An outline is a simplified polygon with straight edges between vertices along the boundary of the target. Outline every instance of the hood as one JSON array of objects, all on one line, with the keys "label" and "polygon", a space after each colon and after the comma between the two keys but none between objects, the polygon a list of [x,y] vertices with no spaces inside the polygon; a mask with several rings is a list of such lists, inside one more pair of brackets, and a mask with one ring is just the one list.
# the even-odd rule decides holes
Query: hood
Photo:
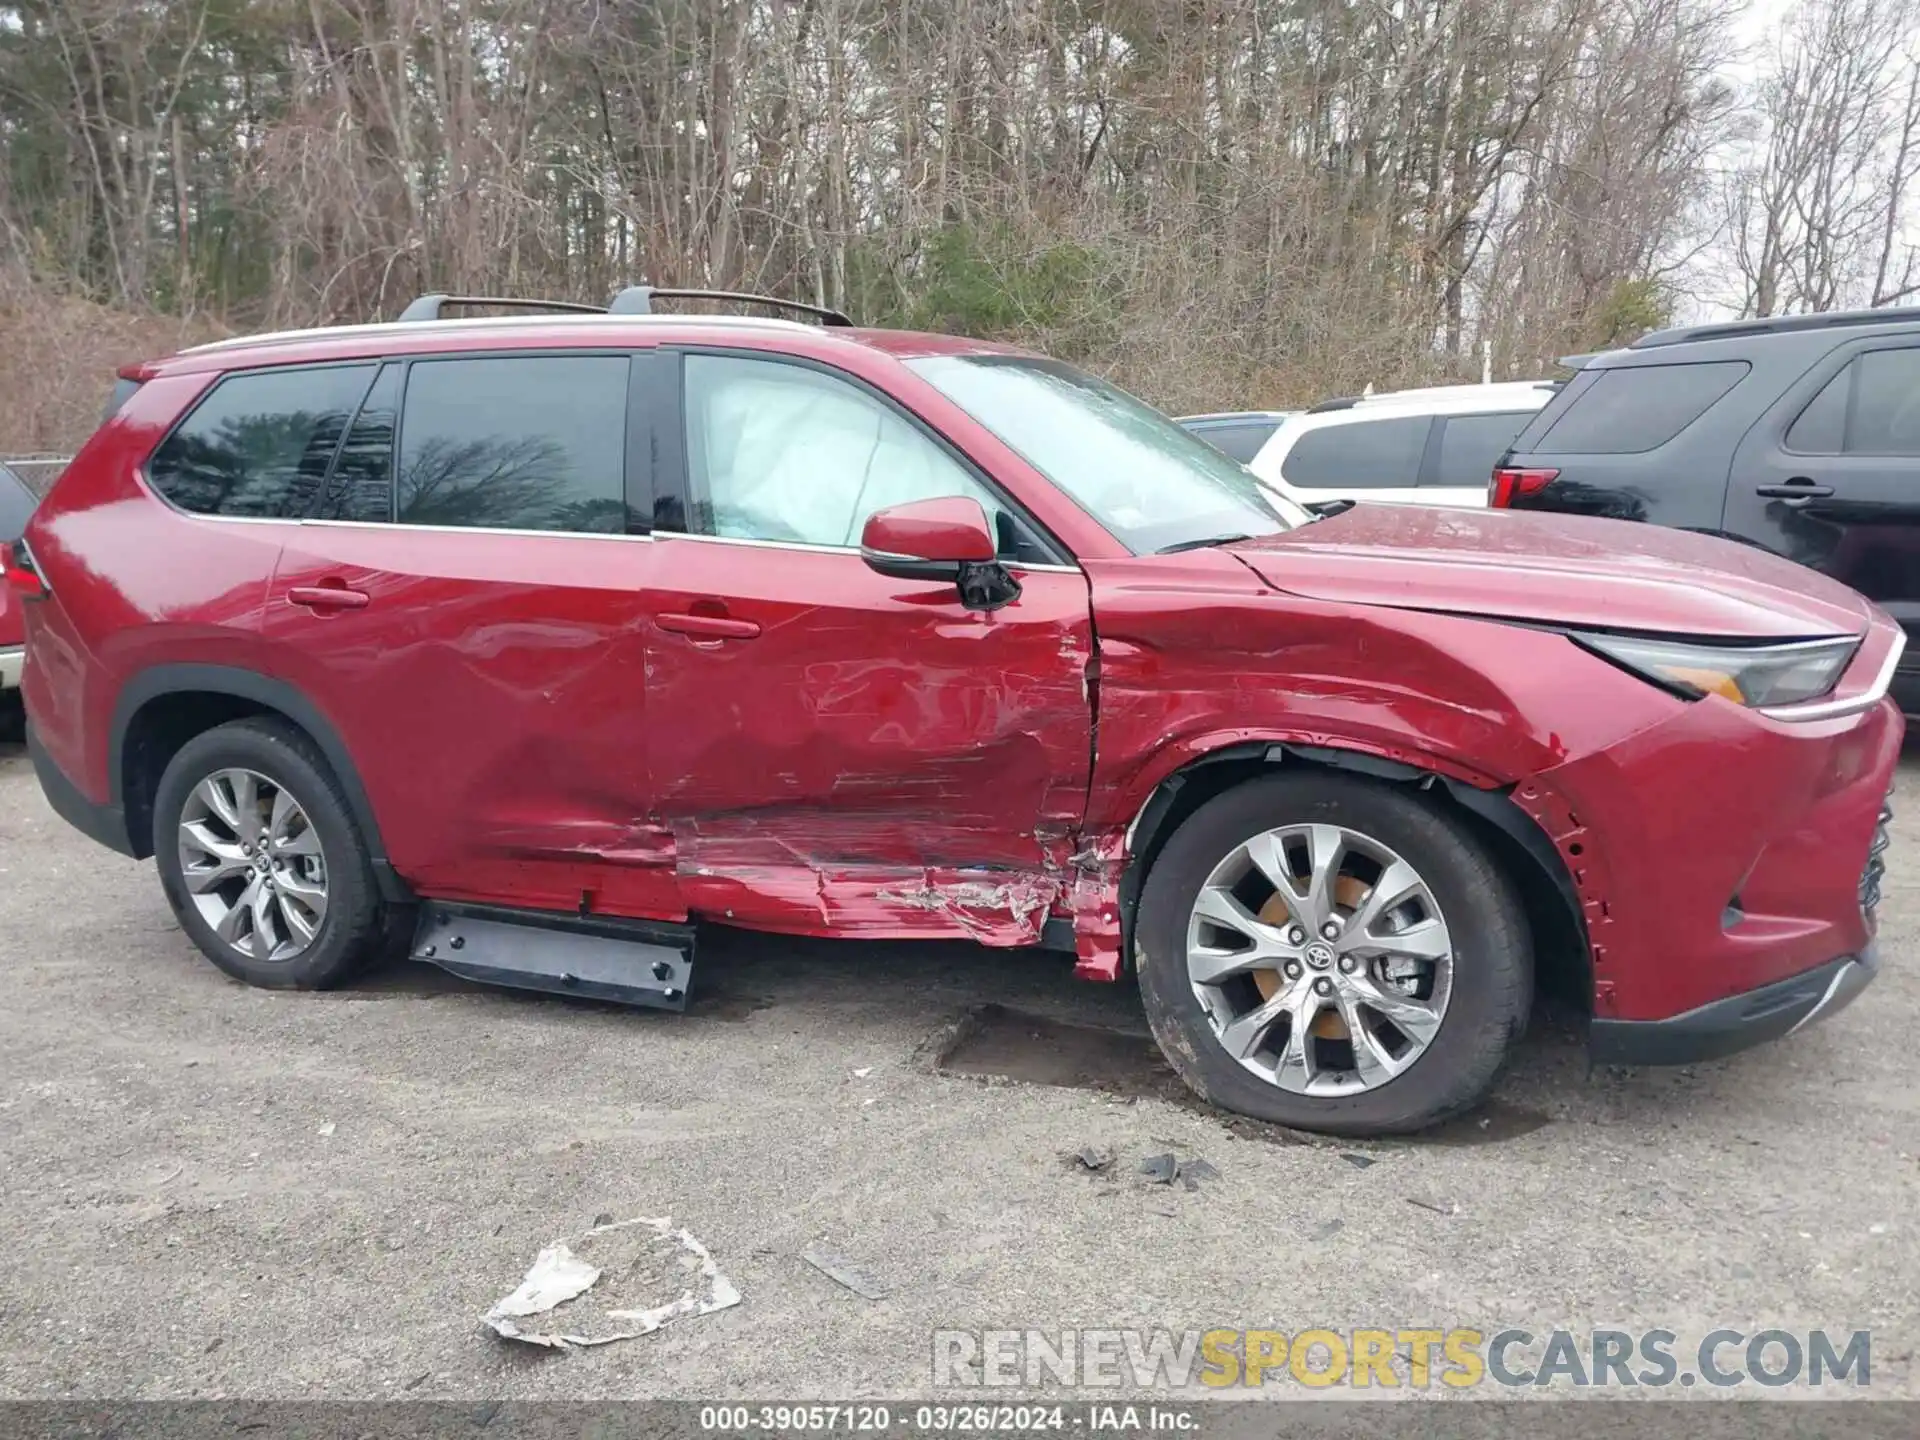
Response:
[{"label": "hood", "polygon": [[1751,639],[1805,638],[1865,632],[1873,612],[1865,600],[1847,587],[1766,551],[1734,541],[1641,523],[1535,512],[1364,504],[1286,533],[1233,544],[1230,549],[1272,587],[1307,598],[1628,631]]}]

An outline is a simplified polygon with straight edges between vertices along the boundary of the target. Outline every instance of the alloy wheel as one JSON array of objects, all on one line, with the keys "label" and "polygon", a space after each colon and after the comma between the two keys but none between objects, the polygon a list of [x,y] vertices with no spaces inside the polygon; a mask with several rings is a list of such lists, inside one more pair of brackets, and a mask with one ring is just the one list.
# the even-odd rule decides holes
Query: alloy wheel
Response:
[{"label": "alloy wheel", "polygon": [[191,791],[178,823],[178,845],[182,880],[196,909],[219,940],[256,961],[284,962],[297,958],[313,943],[325,918],[328,901],[326,860],[320,839],[302,806],[288,790],[268,776],[249,769],[231,768],[210,773]]},{"label": "alloy wheel", "polygon": [[1399,854],[1372,836],[1334,824],[1302,824],[1267,830],[1233,849],[1210,874],[1195,900],[1187,931],[1188,978],[1224,1050],[1253,1074],[1292,1093],[1321,1096],[1361,1093],[1384,1085],[1403,1073],[1425,1052],[1442,1026],[1453,983],[1453,943],[1440,907],[1420,873]]}]

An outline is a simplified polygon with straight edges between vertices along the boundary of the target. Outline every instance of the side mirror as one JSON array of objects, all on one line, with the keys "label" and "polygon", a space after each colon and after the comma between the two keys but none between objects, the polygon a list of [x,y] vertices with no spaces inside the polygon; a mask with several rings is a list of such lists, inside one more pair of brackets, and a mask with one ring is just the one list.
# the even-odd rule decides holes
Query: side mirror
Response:
[{"label": "side mirror", "polygon": [[996,557],[996,543],[983,507],[973,499],[954,497],[917,501],[881,509],[869,516],[862,531],[861,554],[866,564],[880,574],[903,579],[958,580],[964,563],[991,563]]},{"label": "side mirror", "polygon": [[1019,582],[997,562],[997,543],[983,506],[971,498],[949,497],[911,502],[878,510],[868,517],[862,531],[861,556],[871,569],[890,578],[954,583],[967,609],[995,610],[1020,596]]}]

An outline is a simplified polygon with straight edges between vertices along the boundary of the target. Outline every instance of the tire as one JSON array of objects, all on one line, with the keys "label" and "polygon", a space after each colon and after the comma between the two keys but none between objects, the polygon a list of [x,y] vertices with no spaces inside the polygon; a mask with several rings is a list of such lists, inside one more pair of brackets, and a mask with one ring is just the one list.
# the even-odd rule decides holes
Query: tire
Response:
[{"label": "tire", "polygon": [[[344,983],[378,952],[383,934],[383,912],[367,849],[336,777],[306,735],[287,722],[262,718],[234,721],[206,731],[184,744],[164,770],[155,796],[153,848],[164,892],[184,930],[210,960],[234,978],[267,989],[324,989]],[[285,854],[283,865],[297,868],[291,877],[312,892],[315,872],[326,903],[314,925],[312,907],[268,900],[268,935],[254,943],[251,931],[236,945],[218,934],[189,886],[181,832],[182,822],[196,815],[203,835],[216,832],[224,848],[230,826],[205,802],[202,782],[226,786],[220,793],[230,805],[235,796],[233,785],[213,778],[242,771],[265,783],[255,816],[264,814],[274,790],[285,792],[307,821],[290,844],[307,847],[316,839],[321,864],[316,873],[310,855]],[[247,869],[217,887],[202,888],[209,901],[244,890],[257,876]],[[194,852],[203,878],[220,862],[208,852]],[[311,926],[311,938],[301,937],[287,920],[289,913]],[[256,954],[279,935],[285,935],[284,953]]]},{"label": "tire", "polygon": [[[1460,821],[1421,793],[1396,784],[1317,770],[1263,778],[1235,787],[1201,806],[1170,836],[1146,876],[1135,927],[1135,964],[1148,1021],[1170,1063],[1197,1095],[1230,1111],[1301,1130],[1356,1137],[1418,1132],[1472,1106],[1485,1095],[1526,1023],[1533,994],[1532,938],[1513,884]],[[1235,948],[1194,911],[1203,886],[1233,873],[1241,848],[1278,827],[1333,826],[1380,845],[1411,867],[1424,888],[1416,899],[1340,939],[1363,949],[1378,925],[1411,929],[1422,918],[1437,919],[1451,953],[1448,984],[1424,1050],[1369,1009],[1358,1012],[1372,1033],[1406,1042],[1404,1068],[1370,1087],[1343,1093],[1298,1093],[1276,1080],[1279,1064],[1260,1075],[1226,1050],[1222,1026],[1243,1017],[1243,1034],[1260,1033],[1258,1009],[1292,984],[1345,986],[1337,971],[1352,963],[1366,983],[1373,964],[1420,968],[1420,960],[1330,956],[1331,944],[1277,952],[1301,957],[1298,983],[1279,968],[1242,978],[1264,982],[1257,991],[1243,990],[1246,1015],[1235,1012],[1231,977],[1203,1003],[1189,970],[1189,933],[1205,947]],[[1348,1056],[1354,1080],[1344,1079],[1336,1066],[1320,1072],[1293,1070],[1295,1083],[1358,1083],[1360,1047],[1349,1038],[1344,1050],[1313,1040],[1320,1024],[1348,1034],[1345,1009],[1331,1021],[1316,1011],[1305,1042],[1315,1056]],[[1241,885],[1268,886],[1273,902],[1286,900],[1255,866],[1248,851]],[[1339,988],[1315,1005],[1334,1008],[1354,992]],[[1263,928],[1266,936],[1292,941],[1285,908],[1281,928]],[[1363,858],[1339,862],[1362,870],[1372,862],[1358,849],[1335,852]],[[1438,979],[1404,978],[1393,985],[1430,986],[1440,996]],[[1401,994],[1375,978],[1373,992],[1393,1000]],[[1362,883],[1351,877],[1331,883],[1329,890]]]}]

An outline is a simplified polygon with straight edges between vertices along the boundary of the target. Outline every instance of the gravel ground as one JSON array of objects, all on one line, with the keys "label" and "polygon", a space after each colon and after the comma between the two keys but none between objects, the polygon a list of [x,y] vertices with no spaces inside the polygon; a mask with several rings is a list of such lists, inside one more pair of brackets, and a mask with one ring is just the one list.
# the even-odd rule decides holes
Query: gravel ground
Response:
[{"label": "gravel ground", "polygon": [[[943,1327],[1472,1327],[1673,1329],[1872,1328],[1873,1394],[1912,1396],[1920,1297],[1920,1083],[1911,1060],[1919,1022],[1920,805],[1902,806],[1882,926],[1885,974],[1852,1010],[1787,1042],[1693,1070],[1591,1073],[1566,1027],[1538,1024],[1487,1111],[1422,1144],[1293,1144],[1185,1105],[1143,1047],[1122,1039],[1073,1055],[1071,1033],[1014,1019],[973,1047],[982,1067],[1059,1064],[1097,1088],[987,1082],[938,1073],[928,1058],[969,1008],[993,1004],[1057,1022],[1144,1031],[1132,989],[1078,984],[1056,958],[955,946],[834,944],[719,935],[702,949],[693,1010],[678,1017],[491,992],[407,965],[338,994],[288,995],[243,989],[202,960],[173,924],[150,868],[98,849],[51,815],[18,748],[0,751],[0,1166],[0,1398],[862,1396],[929,1394],[932,1330]],[[739,1306],[589,1352],[555,1356],[497,1339],[478,1322],[546,1244],[610,1216],[668,1215],[699,1236],[744,1297]],[[1218,1169],[1194,1188],[1148,1184],[1138,1162],[1165,1151]],[[814,1246],[836,1252],[887,1293],[863,1299],[799,1258]],[[1104,1176],[1062,1160],[1083,1146],[1116,1154]],[[1920,758],[1908,757],[1901,787],[1920,791]]]}]

